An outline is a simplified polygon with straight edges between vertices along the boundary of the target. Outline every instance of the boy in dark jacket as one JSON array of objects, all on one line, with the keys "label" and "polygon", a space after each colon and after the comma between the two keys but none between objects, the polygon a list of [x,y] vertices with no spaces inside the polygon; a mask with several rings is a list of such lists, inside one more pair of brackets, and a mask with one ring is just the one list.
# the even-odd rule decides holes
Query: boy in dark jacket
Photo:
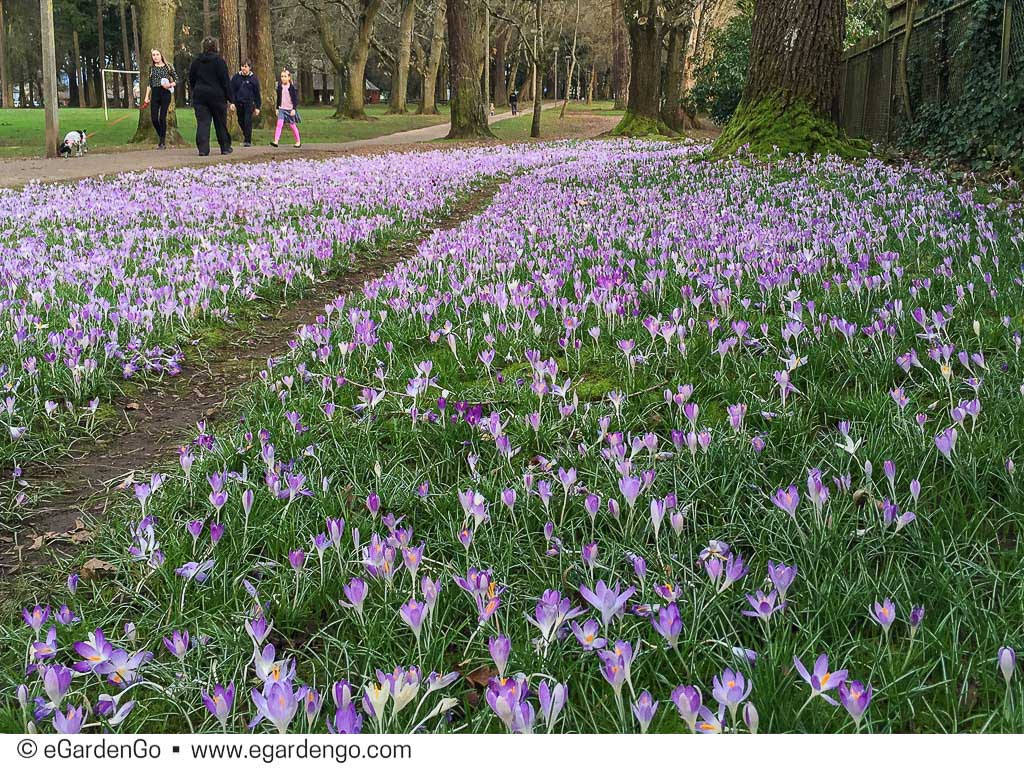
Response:
[{"label": "boy in dark jacket", "polygon": [[231,84],[240,125],[244,138],[244,146],[248,147],[252,145],[253,116],[259,116],[261,105],[261,96],[259,79],[252,70],[249,62],[244,62],[239,72],[232,77]]},{"label": "boy in dark jacket", "polygon": [[222,155],[232,153],[230,134],[227,128],[227,113],[229,106],[234,109],[232,90],[226,63],[218,51],[218,43],[216,39],[210,37],[203,39],[203,53],[192,62],[189,73],[189,83],[197,124],[196,143],[200,156],[207,156],[210,151],[210,125],[212,120]]}]

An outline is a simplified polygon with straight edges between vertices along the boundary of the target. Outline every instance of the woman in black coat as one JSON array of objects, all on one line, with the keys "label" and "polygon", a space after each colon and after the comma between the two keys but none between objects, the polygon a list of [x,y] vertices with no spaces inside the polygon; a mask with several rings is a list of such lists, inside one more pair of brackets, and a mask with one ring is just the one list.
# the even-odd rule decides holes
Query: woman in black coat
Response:
[{"label": "woman in black coat", "polygon": [[189,83],[197,124],[196,143],[200,156],[207,156],[210,151],[210,125],[212,120],[222,155],[232,153],[230,134],[227,127],[227,113],[229,108],[233,109],[232,91],[226,63],[218,53],[218,41],[210,36],[203,40],[203,53],[192,61],[189,73]]}]

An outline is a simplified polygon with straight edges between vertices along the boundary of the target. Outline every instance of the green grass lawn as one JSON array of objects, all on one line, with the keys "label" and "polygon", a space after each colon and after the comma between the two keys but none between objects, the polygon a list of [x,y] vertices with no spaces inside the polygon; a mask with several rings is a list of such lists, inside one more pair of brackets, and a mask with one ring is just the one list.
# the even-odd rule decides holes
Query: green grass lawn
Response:
[{"label": "green grass lawn", "polygon": [[[332,143],[363,139],[430,126],[448,121],[448,106],[441,105],[441,114],[434,116],[386,114],[387,105],[368,105],[367,110],[372,119],[368,121],[335,120],[333,107],[306,107],[301,110],[302,119],[301,128],[303,141],[307,143]],[[148,146],[128,144],[137,127],[136,110],[116,109],[109,110],[109,121],[105,121],[102,109],[65,108],[59,112],[61,136],[69,130],[85,130],[89,135],[90,152],[144,148]],[[0,157],[40,156],[44,149],[44,115],[42,109],[0,109]],[[194,140],[195,122],[193,110],[186,108],[177,111],[179,129],[188,143]],[[257,144],[269,143],[271,131],[258,129],[253,134]]]},{"label": "green grass lawn", "polygon": [[[532,120],[532,113],[527,112],[515,118],[496,123],[492,127],[493,133],[500,139],[510,141],[529,139]],[[599,101],[589,105],[577,102],[571,102],[568,106],[567,112],[573,115],[585,114],[599,116],[621,116],[624,112],[614,109],[614,103]],[[561,105],[542,111],[542,138],[557,138],[561,131],[563,121],[560,117]],[[526,109],[530,105],[521,105]]]}]

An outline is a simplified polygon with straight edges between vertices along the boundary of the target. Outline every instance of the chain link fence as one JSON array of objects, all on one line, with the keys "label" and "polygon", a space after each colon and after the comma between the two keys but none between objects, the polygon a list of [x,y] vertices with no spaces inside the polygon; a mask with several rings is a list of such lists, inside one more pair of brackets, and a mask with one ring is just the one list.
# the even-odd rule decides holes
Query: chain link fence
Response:
[{"label": "chain link fence", "polygon": [[839,122],[848,135],[881,143],[892,143],[920,110],[938,106],[948,110],[970,109],[972,97],[968,84],[981,78],[1002,88],[1010,79],[1024,76],[1024,0],[960,0],[938,10],[930,10],[937,4],[919,1],[890,5],[889,24],[885,32],[854,47],[844,54],[840,75]]}]

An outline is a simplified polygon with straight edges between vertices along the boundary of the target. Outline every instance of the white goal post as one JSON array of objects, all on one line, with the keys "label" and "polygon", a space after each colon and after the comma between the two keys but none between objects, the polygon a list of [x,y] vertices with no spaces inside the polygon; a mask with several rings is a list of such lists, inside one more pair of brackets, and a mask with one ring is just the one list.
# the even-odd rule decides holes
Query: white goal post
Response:
[{"label": "white goal post", "polygon": [[[140,98],[141,96],[141,80],[140,71],[136,70],[101,69],[101,88],[103,99],[104,117],[105,121],[109,120],[106,84],[105,79],[106,73],[119,74],[139,75]],[[132,101],[134,105],[134,93]]]}]

